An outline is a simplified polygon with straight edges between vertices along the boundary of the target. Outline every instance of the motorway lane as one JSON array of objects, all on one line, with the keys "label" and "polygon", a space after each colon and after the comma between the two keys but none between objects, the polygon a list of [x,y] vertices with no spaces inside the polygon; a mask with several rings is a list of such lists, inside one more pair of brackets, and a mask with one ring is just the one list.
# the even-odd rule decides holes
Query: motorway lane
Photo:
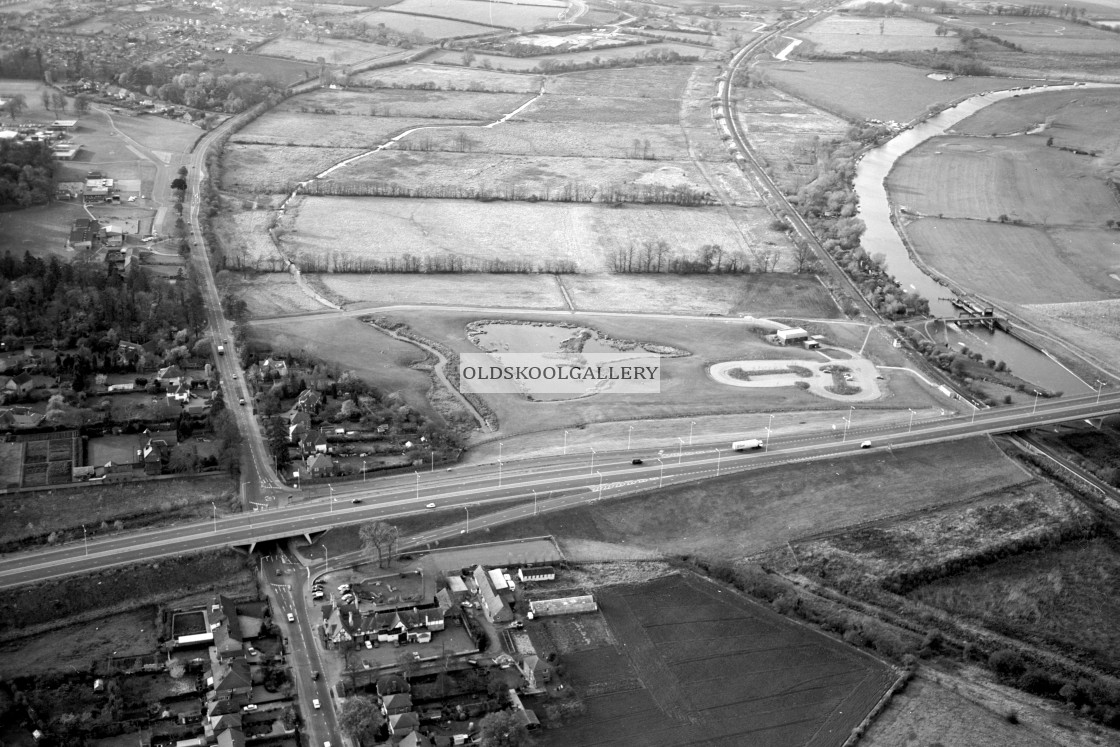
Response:
[{"label": "motorway lane", "polygon": [[[371,519],[389,519],[428,510],[422,507],[435,502],[440,509],[532,498],[535,490],[539,499],[545,491],[567,491],[552,501],[589,501],[599,499],[599,486],[612,497],[681,482],[793,462],[860,454],[859,442],[868,438],[875,448],[911,446],[993,432],[1002,432],[1120,412],[1120,393],[1063,398],[1026,405],[979,411],[970,416],[957,416],[905,425],[866,428],[853,427],[846,437],[838,431],[771,439],[768,451],[732,452],[725,443],[666,448],[660,458],[638,450],[599,453],[594,471],[590,467],[587,453],[510,463],[499,479],[495,465],[483,465],[450,473],[431,473],[417,485],[415,476],[399,476],[335,489],[336,499],[293,505],[289,507],[99,539],[89,543],[89,555],[81,543],[0,558],[0,588],[121,564],[229,545],[247,545],[265,538],[292,536]],[[635,455],[645,459],[643,466],[629,463]]]}]

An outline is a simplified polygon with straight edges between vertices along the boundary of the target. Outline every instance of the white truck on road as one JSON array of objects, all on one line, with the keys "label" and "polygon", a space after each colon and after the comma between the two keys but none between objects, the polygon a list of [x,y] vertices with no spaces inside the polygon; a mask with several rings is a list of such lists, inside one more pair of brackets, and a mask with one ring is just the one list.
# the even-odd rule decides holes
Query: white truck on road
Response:
[{"label": "white truck on road", "polygon": [[760,439],[747,439],[745,440],[737,441],[732,443],[731,448],[737,451],[744,451],[756,449],[760,449],[764,446],[764,442]]}]

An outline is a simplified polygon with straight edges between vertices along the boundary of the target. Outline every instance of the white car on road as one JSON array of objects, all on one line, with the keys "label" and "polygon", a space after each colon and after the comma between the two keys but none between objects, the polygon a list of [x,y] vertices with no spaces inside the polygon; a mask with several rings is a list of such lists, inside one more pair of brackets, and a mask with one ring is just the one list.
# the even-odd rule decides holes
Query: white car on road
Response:
[{"label": "white car on road", "polygon": [[314,699],[313,698],[312,703],[314,709],[319,709],[321,708],[321,704],[319,700],[318,699]]},{"label": "white car on road", "polygon": [[287,619],[289,623],[293,623],[297,620],[296,619],[293,613],[289,612],[288,614],[287,612]]}]

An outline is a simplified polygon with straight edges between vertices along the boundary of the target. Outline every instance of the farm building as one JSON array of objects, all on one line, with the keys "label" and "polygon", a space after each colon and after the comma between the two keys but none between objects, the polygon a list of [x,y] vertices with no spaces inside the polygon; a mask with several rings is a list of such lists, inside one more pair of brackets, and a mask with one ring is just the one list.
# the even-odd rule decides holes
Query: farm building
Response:
[{"label": "farm building", "polygon": [[514,617],[498,592],[492,585],[489,574],[481,564],[474,570],[474,579],[478,587],[483,611],[487,618],[493,622],[507,622]]},{"label": "farm building", "polygon": [[807,331],[800,328],[788,328],[790,329],[778,330],[776,334],[779,343],[783,345],[788,345],[792,343],[799,343],[810,339]]},{"label": "farm building", "polygon": [[516,572],[518,577],[522,583],[529,581],[539,582],[554,580],[556,576],[554,568],[550,566],[537,566],[521,568]]},{"label": "farm building", "polygon": [[592,595],[579,596],[546,600],[530,601],[530,612],[535,617],[591,612],[597,610],[597,605]]},{"label": "farm building", "polygon": [[455,575],[447,575],[448,590],[454,601],[459,602],[467,598],[469,591],[465,582],[461,576]]}]

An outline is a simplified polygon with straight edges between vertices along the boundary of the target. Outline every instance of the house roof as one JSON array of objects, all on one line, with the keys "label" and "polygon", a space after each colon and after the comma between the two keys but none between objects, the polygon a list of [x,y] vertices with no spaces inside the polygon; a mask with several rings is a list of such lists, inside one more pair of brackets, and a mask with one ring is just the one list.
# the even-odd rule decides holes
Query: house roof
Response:
[{"label": "house roof", "polygon": [[307,465],[308,469],[321,469],[333,467],[333,463],[331,459],[327,454],[317,453],[307,459]]},{"label": "house roof", "polygon": [[383,705],[387,708],[411,708],[412,704],[411,695],[407,693],[395,693],[384,696],[382,699]]},{"label": "house roof", "polygon": [[391,731],[395,734],[409,730],[413,730],[419,727],[419,719],[416,713],[410,711],[405,713],[388,715],[388,720]]},{"label": "house roof", "polygon": [[180,367],[176,365],[172,365],[158,370],[157,378],[163,379],[183,378],[184,373]]},{"label": "house roof", "polygon": [[215,679],[215,692],[230,691],[237,689],[251,688],[252,684],[251,675],[248,663],[242,659],[236,659],[222,666],[223,671]]}]

